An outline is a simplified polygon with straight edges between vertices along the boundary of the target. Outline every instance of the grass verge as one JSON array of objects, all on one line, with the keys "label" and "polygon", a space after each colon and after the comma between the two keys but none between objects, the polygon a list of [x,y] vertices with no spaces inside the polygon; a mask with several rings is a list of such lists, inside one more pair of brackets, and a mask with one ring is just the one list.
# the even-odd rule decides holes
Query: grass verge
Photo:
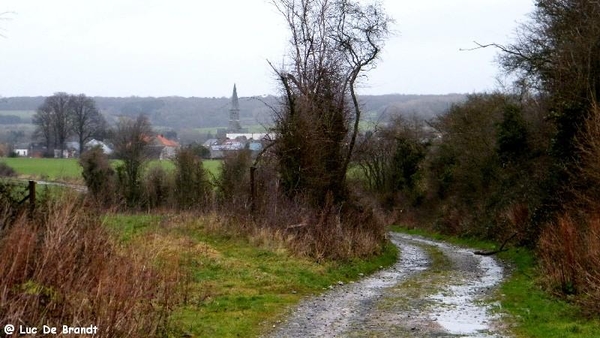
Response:
[{"label": "grass verge", "polygon": [[[539,272],[534,255],[531,251],[522,248],[512,249],[498,254],[497,257],[509,265],[511,272],[503,282],[496,297],[502,304],[502,311],[510,315],[509,323],[511,330],[515,337],[562,337],[567,338],[600,337],[600,321],[596,319],[588,319],[581,315],[580,309],[569,303],[555,298],[543,291],[535,279]],[[391,230],[450,242],[457,245],[486,250],[492,250],[497,249],[497,244],[468,238],[457,238],[429,232],[418,229],[411,229],[395,226]]]},{"label": "grass verge", "polygon": [[139,246],[156,246],[158,251],[168,251],[183,258],[179,260],[189,275],[189,282],[183,304],[176,308],[171,318],[170,335],[194,337],[252,337],[268,331],[277,321],[282,319],[289,307],[299,302],[303,297],[319,293],[340,281],[345,283],[358,279],[360,273],[368,274],[396,262],[397,250],[392,244],[387,245],[383,254],[368,260],[357,260],[345,263],[327,262],[319,263],[290,255],[275,239],[250,239],[219,231],[217,216],[204,217],[164,215],[157,216],[116,214],[105,217],[105,223],[119,238],[124,245]]}]

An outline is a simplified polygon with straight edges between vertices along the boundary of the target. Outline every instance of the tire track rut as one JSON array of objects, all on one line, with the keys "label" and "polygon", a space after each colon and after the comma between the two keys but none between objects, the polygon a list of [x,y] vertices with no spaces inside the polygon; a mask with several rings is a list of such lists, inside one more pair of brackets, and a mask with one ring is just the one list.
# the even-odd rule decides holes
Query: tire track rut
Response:
[{"label": "tire track rut", "polygon": [[491,257],[476,256],[471,251],[444,243],[404,234],[391,233],[391,240],[400,249],[400,258],[395,265],[352,284],[344,285],[324,294],[305,300],[291,313],[290,317],[266,337],[495,337],[507,337],[505,333],[497,332],[499,318],[490,313],[491,305],[481,302],[499,283],[503,276],[503,268]]}]

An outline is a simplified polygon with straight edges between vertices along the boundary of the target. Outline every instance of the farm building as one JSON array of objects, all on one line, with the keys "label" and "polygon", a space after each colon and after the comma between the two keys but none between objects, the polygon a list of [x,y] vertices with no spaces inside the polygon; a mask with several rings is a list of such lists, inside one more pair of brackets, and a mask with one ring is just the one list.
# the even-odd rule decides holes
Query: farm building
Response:
[{"label": "farm building", "polygon": [[150,140],[149,145],[151,157],[160,159],[161,160],[169,159],[173,158],[176,154],[177,149],[180,147],[179,143],[173,140],[168,139],[164,135],[160,134],[154,137]]}]

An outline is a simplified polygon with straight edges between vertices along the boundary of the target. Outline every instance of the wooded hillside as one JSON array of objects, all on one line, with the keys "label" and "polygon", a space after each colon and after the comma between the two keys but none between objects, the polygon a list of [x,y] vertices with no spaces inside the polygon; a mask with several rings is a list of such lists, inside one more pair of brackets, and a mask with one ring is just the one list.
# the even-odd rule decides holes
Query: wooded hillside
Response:
[{"label": "wooded hillside", "polygon": [[[154,125],[176,129],[185,128],[191,128],[222,127],[227,125],[230,102],[230,97],[211,98],[191,97],[93,97],[98,106],[109,122],[114,122],[117,116],[135,116],[141,113],[147,114]],[[389,95],[372,95],[362,96],[360,100],[364,103],[367,120],[378,121],[401,113],[414,114],[429,118],[442,113],[448,109],[452,103],[464,101],[465,94],[431,95],[413,95],[391,94]],[[278,106],[278,99],[274,95],[264,97],[240,97],[240,116],[244,125],[271,124],[272,108]],[[1,115],[11,115],[9,111],[35,111],[43,102],[46,97],[8,97],[0,100],[0,113],[7,112]],[[15,117],[0,119],[0,124],[7,123],[15,123]],[[28,117],[20,116],[21,123],[31,123]]]}]

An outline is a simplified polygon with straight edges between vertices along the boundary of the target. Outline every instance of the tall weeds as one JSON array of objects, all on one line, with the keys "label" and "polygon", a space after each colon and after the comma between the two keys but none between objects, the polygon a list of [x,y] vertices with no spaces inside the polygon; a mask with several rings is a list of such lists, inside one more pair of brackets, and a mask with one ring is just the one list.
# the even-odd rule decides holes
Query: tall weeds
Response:
[{"label": "tall weeds", "polygon": [[3,232],[0,242],[0,328],[7,324],[35,326],[87,326],[94,325],[98,327],[98,337],[148,337],[161,335],[166,328],[169,312],[177,300],[174,290],[178,287],[181,276],[174,263],[166,262],[158,266],[150,260],[150,253],[123,248],[116,245],[97,217],[85,212],[76,198],[66,197],[58,200],[48,202],[43,206],[39,221],[31,221],[24,217],[19,219],[12,227]]},{"label": "tall weeds", "polygon": [[581,159],[577,166],[573,166],[571,174],[574,182],[582,182],[571,187],[571,195],[575,198],[571,203],[571,208],[545,229],[540,237],[538,248],[547,286],[560,294],[572,295],[574,300],[582,305],[582,309],[591,315],[600,316],[600,203],[598,199],[600,180],[600,109],[597,103],[592,105],[590,114],[577,140],[577,147],[581,155]]},{"label": "tall weeds", "polygon": [[597,316],[600,312],[600,215],[595,215],[583,222],[569,215],[563,215],[556,223],[545,229],[540,238],[538,249],[541,265],[544,271],[545,281],[546,286],[558,293],[577,296],[573,299],[580,304],[582,309],[588,314]]}]

